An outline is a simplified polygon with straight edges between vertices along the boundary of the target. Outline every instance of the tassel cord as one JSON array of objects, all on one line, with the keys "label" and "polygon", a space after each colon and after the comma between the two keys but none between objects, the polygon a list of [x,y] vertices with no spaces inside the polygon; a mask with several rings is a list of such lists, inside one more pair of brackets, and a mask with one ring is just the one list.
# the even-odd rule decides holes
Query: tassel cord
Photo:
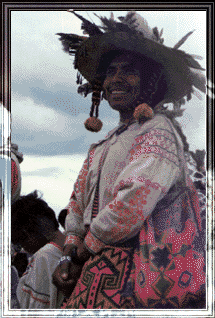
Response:
[{"label": "tassel cord", "polygon": [[95,113],[96,117],[97,119],[99,115],[99,105],[96,105],[96,115]]},{"label": "tassel cord", "polygon": [[93,117],[95,106],[94,102],[93,104],[92,102],[90,113],[90,117]]}]

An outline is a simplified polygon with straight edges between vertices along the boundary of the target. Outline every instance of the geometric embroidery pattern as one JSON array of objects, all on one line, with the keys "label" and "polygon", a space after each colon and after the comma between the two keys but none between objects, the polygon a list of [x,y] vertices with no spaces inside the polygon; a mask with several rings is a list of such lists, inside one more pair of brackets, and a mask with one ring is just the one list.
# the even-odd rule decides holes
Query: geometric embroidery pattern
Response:
[{"label": "geometric embroidery pattern", "polygon": [[169,264],[172,261],[169,259],[170,253],[167,247],[166,246],[162,249],[158,248],[154,251],[151,253],[154,255],[154,259],[152,261],[156,266],[157,267],[160,269],[160,267],[166,268]]},{"label": "geometric embroidery pattern", "polygon": [[84,309],[109,309],[118,308],[116,309],[125,308],[135,308],[128,299],[122,302],[121,292],[126,282],[131,269],[132,261],[132,249],[124,248],[109,247],[108,249],[104,249],[101,255],[97,255],[92,259],[90,258],[86,263],[82,271],[82,273],[74,290],[70,298],[63,308]]},{"label": "geometric embroidery pattern", "polygon": [[174,281],[167,276],[162,274],[161,274],[152,285],[152,287],[156,294],[161,297],[166,297],[174,285]]},{"label": "geometric embroidery pattern", "polygon": [[[131,274],[131,278],[135,284],[135,291],[134,296],[135,308],[173,309],[174,308],[205,308],[205,297],[204,286],[205,276],[203,272],[203,267],[204,263],[201,255],[193,251],[192,243],[187,240],[186,229],[181,233],[177,233],[172,229],[172,236],[167,236],[163,232],[159,239],[159,242],[155,242],[150,228],[148,228],[148,237],[150,236],[150,243],[142,237],[142,241],[139,247],[139,252],[135,249],[134,257],[136,264],[136,276]],[[174,242],[181,242],[176,249]],[[188,225],[187,229],[191,228]]]}]

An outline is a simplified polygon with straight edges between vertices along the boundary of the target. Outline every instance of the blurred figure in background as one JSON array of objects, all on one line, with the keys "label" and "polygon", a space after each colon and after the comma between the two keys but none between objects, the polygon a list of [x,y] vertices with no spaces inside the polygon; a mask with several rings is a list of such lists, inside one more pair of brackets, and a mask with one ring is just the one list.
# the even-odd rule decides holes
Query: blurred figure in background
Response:
[{"label": "blurred figure in background", "polygon": [[38,197],[37,191],[35,191],[25,196],[21,196],[12,206],[11,211],[11,228],[12,242],[15,244],[19,243],[28,253],[33,254],[26,271],[21,278],[17,290],[17,295],[21,308],[26,309],[31,309],[36,308],[41,309],[60,308],[64,297],[62,292],[58,292],[56,287],[52,283],[52,275],[62,255],[65,238],[59,229],[59,225],[54,212],[45,201]]},{"label": "blurred figure in background", "polygon": [[[0,159],[4,160],[11,157],[11,204],[12,204],[19,198],[21,191],[21,175],[20,164],[22,163],[23,159],[23,155],[18,149],[18,145],[17,145],[13,143],[12,142],[10,147],[11,133],[10,128],[8,124],[8,117],[10,113],[8,111],[4,106],[2,103],[2,95],[1,97],[1,108],[3,115],[2,122],[3,120],[5,121],[1,123],[1,132],[3,143],[0,147]],[[6,176],[5,166],[5,162],[1,161],[0,164],[0,173],[1,171],[0,178],[0,208],[2,208],[2,199],[3,195],[2,188],[4,188],[4,186],[2,182]],[[5,131],[3,131],[3,128],[5,128]],[[10,149],[11,147],[11,152],[9,151]],[[5,136],[4,134],[6,134],[6,138]]]},{"label": "blurred figure in background", "polygon": [[[2,100],[2,93],[1,96],[0,106],[1,114],[0,116],[1,120],[1,139],[4,143],[0,145],[0,221],[2,217],[2,213],[4,206],[4,194],[7,176],[7,164],[8,158],[11,158],[11,205],[19,198],[21,191],[21,174],[20,165],[23,160],[23,154],[18,151],[18,145],[12,143],[10,147],[11,133],[9,119],[10,115],[9,111],[4,106]],[[18,301],[16,297],[16,289],[18,282],[19,278],[17,269],[14,263],[11,267],[11,308],[19,308]],[[11,262],[13,262],[17,256],[16,246],[11,246]],[[11,152],[9,151],[11,148]]]},{"label": "blurred figure in background", "polygon": [[[11,309],[19,309],[20,307],[17,297],[16,292],[19,281],[19,277],[18,272],[15,266],[13,264],[11,267]],[[12,243],[11,245],[11,262],[12,264],[15,257],[16,257],[17,253],[15,246]]]}]

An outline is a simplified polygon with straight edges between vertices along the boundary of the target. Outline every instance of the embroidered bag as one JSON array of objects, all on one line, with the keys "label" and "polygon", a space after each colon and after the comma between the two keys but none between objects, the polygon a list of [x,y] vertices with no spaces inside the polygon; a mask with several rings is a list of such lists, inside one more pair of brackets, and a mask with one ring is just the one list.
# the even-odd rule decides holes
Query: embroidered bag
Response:
[{"label": "embroidered bag", "polygon": [[[205,230],[202,226],[199,201],[197,191],[188,176],[186,165],[183,152],[179,151],[178,155],[180,159],[183,173],[183,180],[172,187],[169,192],[171,198],[168,202],[166,196],[159,202],[153,212],[147,218],[139,235],[139,246],[135,249],[132,272],[127,284],[132,292],[132,297],[135,303],[135,308],[205,308],[205,237],[206,235]],[[177,144],[178,142],[177,135],[170,120],[168,121],[174,133]]]}]

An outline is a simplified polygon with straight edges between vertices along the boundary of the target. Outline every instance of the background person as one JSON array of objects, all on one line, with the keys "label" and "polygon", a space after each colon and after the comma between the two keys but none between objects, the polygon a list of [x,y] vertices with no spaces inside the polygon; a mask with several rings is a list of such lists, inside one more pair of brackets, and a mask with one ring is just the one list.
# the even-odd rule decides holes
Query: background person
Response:
[{"label": "background person", "polygon": [[[19,281],[19,275],[17,269],[14,265],[11,265],[11,308],[14,309],[19,309],[20,307],[17,297],[16,292]],[[13,244],[11,244],[11,263],[13,263],[14,257],[15,257],[17,253],[15,248]]]},{"label": "background person", "polygon": [[17,296],[21,308],[26,309],[32,309],[36,308],[41,309],[56,308],[60,308],[64,297],[62,293],[57,291],[57,289],[52,283],[52,275],[62,255],[62,251],[64,244],[65,236],[59,231],[59,225],[56,219],[54,211],[51,209],[45,201],[38,197],[37,191],[35,191],[25,196],[21,196],[12,206],[11,211],[11,228],[12,242],[15,244],[19,243],[25,250],[27,252],[33,255],[28,265],[27,269],[20,280],[17,289]]},{"label": "background person", "polygon": [[[9,152],[9,148],[10,136],[6,141],[4,137],[3,127],[8,128],[8,132],[6,128],[6,134],[10,134],[9,128],[7,124],[8,119],[7,117],[9,113],[5,106],[3,104],[3,99],[1,93],[0,107],[4,114],[3,117],[5,120],[5,125],[1,124],[1,132],[3,143],[0,147],[0,190],[0,221],[1,221],[4,204],[4,187],[5,189],[7,171],[5,170],[7,166],[5,164],[5,159],[11,158],[11,205],[19,198],[21,191],[21,174],[20,165],[23,160],[23,154],[18,151],[18,145],[11,143],[11,152]],[[20,308],[16,295],[16,290],[19,279],[17,269],[13,264],[11,267],[11,308],[16,308],[16,309]],[[15,246],[11,246],[11,261],[16,258]]]}]

